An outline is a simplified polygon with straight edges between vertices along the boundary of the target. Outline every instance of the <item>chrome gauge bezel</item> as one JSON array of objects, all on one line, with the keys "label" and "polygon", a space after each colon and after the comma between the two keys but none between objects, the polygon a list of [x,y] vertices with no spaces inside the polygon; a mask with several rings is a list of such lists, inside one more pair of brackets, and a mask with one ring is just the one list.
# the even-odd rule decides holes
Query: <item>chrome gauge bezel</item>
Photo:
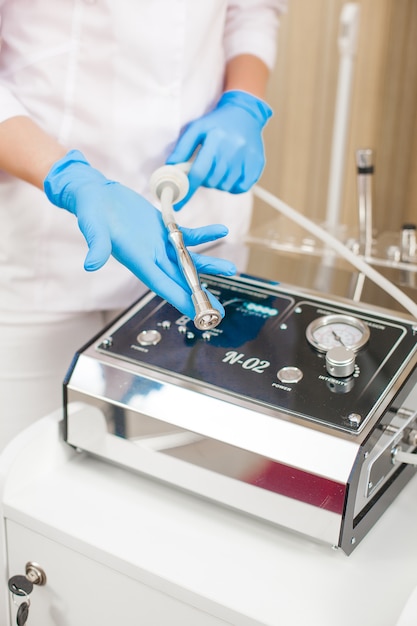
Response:
[{"label": "chrome gauge bezel", "polygon": [[353,345],[345,346],[356,353],[358,351],[365,346],[369,339],[370,335],[370,331],[368,326],[363,321],[356,317],[344,314],[330,314],[328,315],[322,316],[312,321],[308,326],[306,330],[306,337],[311,346],[318,351],[324,353],[328,352],[329,347],[321,343],[314,338],[314,333],[320,328],[334,324],[345,324],[353,327],[362,333],[361,339]]}]

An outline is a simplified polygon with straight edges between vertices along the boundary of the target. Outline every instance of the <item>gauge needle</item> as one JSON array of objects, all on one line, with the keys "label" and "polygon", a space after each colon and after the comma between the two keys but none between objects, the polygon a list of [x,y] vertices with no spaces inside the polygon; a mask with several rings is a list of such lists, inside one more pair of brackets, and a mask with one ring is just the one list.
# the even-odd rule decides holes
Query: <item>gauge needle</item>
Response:
[{"label": "gauge needle", "polygon": [[344,347],[346,347],[341,338],[333,329],[332,332],[332,333],[335,339]]}]

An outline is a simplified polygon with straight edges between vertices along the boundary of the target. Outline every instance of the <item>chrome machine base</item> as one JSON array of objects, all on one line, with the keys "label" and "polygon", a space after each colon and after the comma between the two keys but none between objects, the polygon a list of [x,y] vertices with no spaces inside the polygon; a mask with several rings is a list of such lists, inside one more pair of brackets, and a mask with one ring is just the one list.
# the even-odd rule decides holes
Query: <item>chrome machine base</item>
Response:
[{"label": "chrome machine base", "polygon": [[[76,355],[65,381],[66,441],[71,445],[109,461],[160,480],[344,550],[349,555],[412,476],[417,468],[395,461],[395,450],[414,452],[417,446],[417,324],[409,316],[308,291],[242,277],[232,278],[203,277],[206,285],[222,301],[227,314],[219,326],[204,332],[153,293],[149,293]],[[337,351],[328,359],[333,342],[342,344],[349,356],[349,369],[337,361]],[[329,373],[329,360],[338,375]],[[365,327],[363,337],[355,337]]]}]

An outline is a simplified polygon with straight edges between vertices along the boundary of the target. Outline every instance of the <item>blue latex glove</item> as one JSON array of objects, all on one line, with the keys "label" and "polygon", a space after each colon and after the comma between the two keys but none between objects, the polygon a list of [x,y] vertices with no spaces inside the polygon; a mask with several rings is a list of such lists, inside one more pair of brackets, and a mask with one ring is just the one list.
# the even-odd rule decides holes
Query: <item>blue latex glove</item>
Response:
[{"label": "blue latex glove", "polygon": [[189,175],[190,189],[185,199],[175,205],[176,210],[180,209],[189,199],[199,186],[214,188],[234,193],[241,193],[249,190],[258,180],[263,170],[265,163],[264,147],[262,137],[262,129],[272,114],[272,110],[265,102],[246,92],[237,90],[224,93],[213,111],[190,123],[185,129],[167,160],[168,165],[189,161],[199,146],[199,150],[193,162]]},{"label": "blue latex glove", "polygon": [[[112,255],[152,290],[175,306],[181,312],[193,319],[195,313],[188,286],[178,265],[174,249],[167,236],[161,213],[138,193],[116,182],[107,179],[87,162],[81,152],[74,150],[53,165],[44,182],[44,189],[49,200],[54,204],[71,212],[77,217],[79,227],[87,242],[89,249],[84,266],[87,271],[100,269]],[[227,228],[221,224],[192,229],[181,228],[186,247],[217,240],[227,234]],[[236,271],[235,265],[228,261],[198,254],[191,254],[198,271],[210,274],[233,275]],[[224,315],[223,306],[209,293],[211,303]]]}]

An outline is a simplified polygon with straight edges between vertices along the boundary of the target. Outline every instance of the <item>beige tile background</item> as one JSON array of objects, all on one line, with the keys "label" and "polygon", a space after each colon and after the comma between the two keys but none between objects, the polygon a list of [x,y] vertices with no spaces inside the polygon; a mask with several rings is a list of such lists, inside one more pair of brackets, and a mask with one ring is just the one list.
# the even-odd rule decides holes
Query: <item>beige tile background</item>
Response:
[{"label": "beige tile background", "polygon": [[[358,0],[360,15],[357,49],[354,66],[340,214],[341,221],[353,229],[357,228],[357,196],[355,150],[370,147],[374,152],[375,173],[373,178],[374,224],[378,232],[399,229],[404,221],[417,221],[417,0]],[[338,44],[341,10],[345,3],[341,0],[289,0],[289,12],[281,21],[277,62],[269,85],[268,98],[275,112],[266,129],[267,164],[260,184],[301,212],[318,221],[324,221],[326,216],[332,138],[340,58]],[[272,210],[258,202],[251,230],[277,216]]]}]

